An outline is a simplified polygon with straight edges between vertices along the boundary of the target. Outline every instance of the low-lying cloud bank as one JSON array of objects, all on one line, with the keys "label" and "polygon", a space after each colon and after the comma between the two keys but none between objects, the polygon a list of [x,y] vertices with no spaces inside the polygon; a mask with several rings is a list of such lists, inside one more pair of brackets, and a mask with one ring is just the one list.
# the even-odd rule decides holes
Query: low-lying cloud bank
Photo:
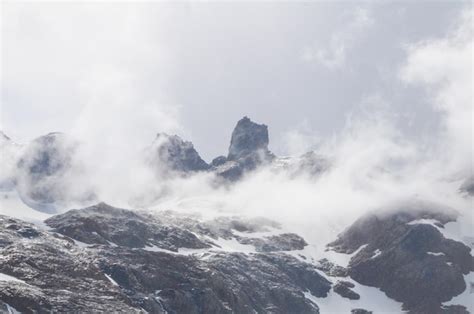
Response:
[{"label": "low-lying cloud bank", "polygon": [[[230,184],[217,184],[215,173],[201,172],[184,176],[160,176],[146,164],[144,156],[151,129],[170,132],[182,132],[177,112],[166,107],[146,105],[142,108],[127,105],[127,98],[107,99],[120,106],[102,106],[99,113],[93,103],[83,112],[71,137],[80,142],[73,160],[69,161],[72,172],[51,178],[63,194],[62,211],[80,205],[81,201],[69,203],[67,198],[82,199],[83,203],[102,201],[121,207],[167,209],[198,212],[203,215],[212,215],[216,212],[265,216],[287,224],[293,228],[305,228],[323,238],[325,232],[332,235],[367,211],[385,207],[401,200],[412,199],[428,200],[454,208],[463,214],[468,228],[472,226],[472,214],[471,201],[458,192],[461,184],[472,175],[472,150],[473,144],[472,121],[472,11],[467,11],[461,21],[448,36],[412,44],[407,47],[407,59],[400,71],[400,77],[406,84],[423,86],[435,110],[442,112],[442,123],[438,133],[426,138],[423,142],[410,140],[396,126],[390,104],[382,96],[368,97],[361,110],[348,117],[346,128],[337,136],[319,141],[317,153],[329,160],[329,167],[316,176],[277,171],[269,164],[249,173],[237,182]],[[7,168],[9,161],[5,160],[2,169],[2,178],[18,177],[17,184],[31,184],[21,179],[14,167]],[[16,156],[17,152],[4,155]]]}]

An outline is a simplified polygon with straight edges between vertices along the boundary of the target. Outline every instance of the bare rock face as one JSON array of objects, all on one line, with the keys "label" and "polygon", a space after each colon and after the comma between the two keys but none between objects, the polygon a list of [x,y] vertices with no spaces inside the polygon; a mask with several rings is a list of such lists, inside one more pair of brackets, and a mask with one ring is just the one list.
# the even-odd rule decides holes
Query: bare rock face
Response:
[{"label": "bare rock face", "polygon": [[80,163],[76,158],[77,149],[79,144],[67,136],[61,133],[51,133],[37,138],[27,145],[19,159],[17,166],[18,170],[16,178],[17,188],[21,195],[26,199],[30,201],[29,205],[40,211],[55,212],[55,204],[65,201],[83,201],[95,199],[91,188],[77,183],[82,181],[83,170]]},{"label": "bare rock face", "polygon": [[358,309],[353,309],[351,310],[351,314],[371,314],[374,312],[370,311],[364,309],[356,308]]},{"label": "bare rock face", "polygon": [[213,161],[213,165],[217,167],[216,171],[219,176],[234,181],[238,179],[247,171],[253,170],[262,164],[271,162],[275,157],[268,149],[269,140],[268,129],[267,125],[254,123],[247,116],[239,120],[232,133],[231,141],[228,154],[225,160],[222,155]]},{"label": "bare rock face", "polygon": [[20,190],[24,191],[31,199],[44,203],[51,203],[62,197],[58,184],[71,165],[75,147],[62,133],[51,133],[40,137],[30,143],[18,163],[19,173],[18,181]]},{"label": "bare rock face", "polygon": [[144,251],[134,252],[119,247],[105,253],[99,261],[102,269],[125,291],[130,293],[129,297],[146,310],[152,312],[157,302],[169,313],[246,313],[261,312],[284,313],[319,313],[317,305],[304,298],[302,291],[310,291],[316,296],[326,296],[330,288],[330,283],[322,277],[308,264],[302,263],[292,257],[280,255],[249,255],[241,253],[222,253],[212,254],[201,260],[189,256],[171,255],[160,252],[148,252]]},{"label": "bare rock face", "polygon": [[170,170],[175,172],[184,173],[208,170],[210,167],[200,156],[191,142],[185,141],[176,135],[169,135],[165,133],[158,133],[150,149],[149,161],[156,169],[161,174],[163,174]]},{"label": "bare rock face", "polygon": [[209,248],[210,246],[197,238],[194,234],[180,227],[163,224],[159,219],[149,214],[116,208],[103,203],[80,210],[72,210],[64,214],[57,215],[46,220],[45,223],[59,233],[66,235],[76,240],[89,244],[118,245],[133,248],[143,248],[147,246],[155,246],[166,250],[175,251],[179,248],[189,248],[194,249]]},{"label": "bare rock face", "polygon": [[95,254],[87,254],[70,239],[57,234],[40,230],[32,224],[0,215],[0,274],[8,276],[9,280],[0,280],[0,301],[21,312],[29,313],[64,312],[80,312],[93,310],[97,311],[126,312],[138,312],[138,309],[131,306],[129,300],[114,286],[110,282],[89,257]]},{"label": "bare rock face", "polygon": [[[0,308],[15,309],[22,312],[77,312],[92,311],[136,313],[140,312],[167,313],[319,313],[318,305],[306,298],[304,293],[309,291],[314,297],[326,297],[332,284],[320,274],[314,265],[304,262],[283,252],[242,253],[220,249],[212,240],[223,235],[237,237],[236,232],[250,234],[278,226],[270,221],[239,220],[235,218],[215,220],[203,223],[197,221],[192,218],[164,212],[156,215],[115,208],[102,203],[82,210],[74,210],[50,218],[45,222],[53,229],[43,230],[17,219],[0,216],[0,274],[10,277],[11,281],[0,281]],[[269,242],[281,249],[289,243],[305,241],[292,235],[283,234]],[[196,253],[187,253],[191,247]],[[211,239],[209,243],[203,239]]]},{"label": "bare rock face", "polygon": [[216,157],[211,164],[214,170],[218,176],[231,181],[236,181],[241,178],[244,174],[256,169],[261,166],[269,166],[270,170],[277,173],[283,172],[292,177],[304,175],[311,177],[315,177],[329,168],[330,164],[327,159],[312,151],[306,153],[300,156],[292,157],[276,157],[268,148],[269,140],[268,127],[263,124],[258,124],[252,121],[247,117],[243,117],[237,124],[232,133],[231,142],[227,157],[223,156]]},{"label": "bare rock face", "polygon": [[190,249],[199,249],[220,248],[216,241],[220,238],[227,240],[234,240],[241,244],[253,246],[256,252],[275,252],[301,250],[307,245],[304,239],[293,233],[283,233],[267,236],[253,237],[252,233],[279,227],[275,222],[269,220],[256,218],[251,220],[224,217],[203,222],[171,212],[162,213],[158,216],[142,211],[134,211],[116,208],[101,202],[100,204],[79,210],[71,210],[65,213],[54,216],[44,222],[55,231],[81,242],[88,244],[97,244],[114,246],[118,245],[133,248],[139,248],[154,247],[160,249],[177,252],[179,248]]},{"label": "bare rock face", "polygon": [[316,267],[320,270],[324,272],[327,276],[336,277],[346,277],[348,276],[348,272],[347,268],[337,265],[325,258],[323,258],[317,262]]},{"label": "bare rock face", "polygon": [[345,298],[347,298],[351,300],[356,300],[360,299],[360,295],[353,291],[351,288],[353,288],[356,286],[352,283],[347,281],[338,281],[333,287],[334,292],[335,292]]},{"label": "bare rock face", "polygon": [[246,244],[250,244],[255,246],[257,252],[268,252],[283,251],[302,250],[307,244],[304,239],[296,234],[292,233],[286,233],[282,234],[260,238],[248,238],[238,237],[239,243]]},{"label": "bare rock face", "polygon": [[231,142],[228,153],[227,160],[233,161],[242,159],[254,155],[262,155],[262,158],[269,157],[272,155],[268,149],[269,139],[267,126],[263,124],[258,124],[251,121],[247,116],[239,120],[232,133]]},{"label": "bare rock face", "polygon": [[461,293],[467,288],[463,276],[474,270],[473,258],[470,253],[470,248],[460,242],[445,238],[440,231],[447,222],[456,220],[457,214],[452,210],[433,207],[427,203],[403,207],[387,212],[370,214],[362,217],[340,235],[337,240],[329,244],[330,248],[343,253],[353,253],[359,250],[351,259],[348,268],[348,272],[351,278],[362,284],[378,287],[390,297],[403,303],[404,308],[415,313],[437,313],[441,311],[442,303]]}]

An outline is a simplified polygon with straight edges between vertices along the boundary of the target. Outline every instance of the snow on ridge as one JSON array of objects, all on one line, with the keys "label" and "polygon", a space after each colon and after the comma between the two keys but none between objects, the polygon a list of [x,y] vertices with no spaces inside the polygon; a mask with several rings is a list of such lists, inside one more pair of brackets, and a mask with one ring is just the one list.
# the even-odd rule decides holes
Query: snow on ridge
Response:
[{"label": "snow on ridge", "polygon": [[13,276],[2,273],[0,273],[0,281],[12,282],[16,282],[28,285],[26,282]]},{"label": "snow on ridge", "polygon": [[109,275],[104,273],[105,276],[113,285],[118,286],[120,285]]},{"label": "snow on ridge", "polygon": [[376,249],[373,253],[375,254],[370,258],[373,259],[377,257],[382,254],[382,251],[378,249]]},{"label": "snow on ridge", "polygon": [[[427,224],[432,226],[442,233],[442,235],[447,239],[451,239],[463,243],[469,247],[474,248],[474,228],[472,228],[472,217],[467,217],[460,215],[456,221],[451,221],[443,225],[437,220],[433,219],[419,219],[411,221],[407,223],[408,225]],[[442,225],[442,227],[439,226]]]},{"label": "snow on ridge", "polygon": [[441,223],[438,220],[434,219],[417,219],[412,221],[411,221],[406,224],[410,225],[425,224],[431,225],[437,228],[438,229],[440,229],[438,225]]},{"label": "snow on ridge", "polygon": [[11,191],[0,191],[0,214],[20,219],[37,224],[50,217],[52,215],[42,212],[38,211],[28,206],[22,199],[19,195],[17,191],[13,190]]},{"label": "snow on ridge", "polygon": [[239,243],[235,238],[228,240],[221,238],[216,239],[209,238],[209,240],[215,245],[211,248],[199,249],[183,248],[179,248],[177,252],[161,248],[155,245],[149,245],[141,249],[148,251],[157,252],[162,252],[170,254],[187,255],[191,255],[207,253],[220,252],[236,252],[248,254],[249,253],[257,253],[255,247],[252,245],[247,245]]},{"label": "snow on ridge", "polygon": [[427,252],[428,255],[439,256],[444,256],[446,255],[442,252]]}]

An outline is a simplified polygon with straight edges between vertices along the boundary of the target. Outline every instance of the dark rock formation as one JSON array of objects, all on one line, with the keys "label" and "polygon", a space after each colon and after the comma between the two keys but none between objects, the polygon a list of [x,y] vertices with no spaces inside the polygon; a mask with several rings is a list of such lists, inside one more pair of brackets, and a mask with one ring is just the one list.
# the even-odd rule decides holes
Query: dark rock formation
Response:
[{"label": "dark rock formation", "polygon": [[370,311],[363,309],[356,308],[358,309],[353,309],[351,310],[351,314],[371,314],[374,312]]},{"label": "dark rock formation", "polygon": [[[90,257],[69,239],[53,233],[38,230],[34,225],[0,215],[0,273],[17,278],[13,281],[0,281],[0,301],[5,303],[19,311],[29,313],[36,312],[41,313],[52,312],[86,312],[92,310],[106,312],[136,312],[139,310],[131,306],[128,300],[117,287],[112,284],[98,267],[94,265],[93,253]],[[22,230],[34,230],[34,237],[26,237]]]},{"label": "dark rock formation", "polygon": [[[351,260],[348,267],[350,277],[362,284],[378,287],[390,297],[403,303],[405,309],[418,313],[435,313],[440,311],[441,303],[448,301],[465,290],[466,286],[463,276],[473,270],[473,258],[470,253],[470,248],[462,243],[450,239],[446,239],[439,230],[446,223],[456,219],[456,213],[446,208],[437,208],[430,204],[424,204],[420,203],[415,206],[406,205],[398,209],[387,212],[369,214],[356,221],[351,227],[339,235],[338,239],[328,245],[336,251],[344,253],[352,253],[365,245]],[[436,226],[425,223],[415,223],[419,219],[431,219],[436,221]]]},{"label": "dark rock formation", "polygon": [[215,158],[214,158],[211,163],[211,164],[213,167],[217,167],[222,165],[226,163],[227,161],[227,157],[223,156],[219,156]]},{"label": "dark rock formation", "polygon": [[[332,284],[319,274],[315,266],[283,253],[256,253],[248,254],[215,250],[199,238],[224,234],[231,235],[235,227],[250,235],[256,230],[271,228],[277,224],[269,222],[260,226],[253,220],[223,219],[200,223],[190,218],[166,212],[155,215],[119,209],[103,204],[80,210],[74,210],[51,218],[46,221],[53,229],[46,231],[16,219],[0,216],[0,273],[15,277],[15,281],[0,281],[0,306],[13,308],[23,312],[85,312],[89,311],[110,312],[195,313],[319,313],[318,305],[303,296],[306,291],[317,297],[326,297]],[[166,251],[153,251],[137,248],[145,242],[158,246],[168,246]],[[272,244],[300,240],[294,236],[282,234],[281,239]],[[193,254],[180,253],[180,248],[203,248]],[[218,221],[225,222],[221,229],[217,227]],[[199,236],[183,230],[188,227]],[[82,245],[79,240],[92,245]],[[167,249],[176,249],[173,253]]]},{"label": "dark rock formation", "polygon": [[178,135],[169,135],[165,133],[158,133],[150,149],[150,152],[148,158],[151,165],[155,167],[159,174],[166,174],[169,170],[184,173],[208,170],[211,167],[203,160],[195,149],[192,143],[188,141],[183,141]]},{"label": "dark rock formation", "polygon": [[50,133],[34,140],[28,144],[19,159],[17,164],[18,170],[16,174],[16,188],[24,200],[28,202],[28,205],[38,210],[48,212],[55,212],[57,204],[64,202],[85,202],[94,200],[95,196],[91,187],[83,184],[78,184],[78,181],[82,183],[85,175],[83,166],[77,158],[77,150],[79,146],[78,142],[61,133]]},{"label": "dark rock formation", "polygon": [[261,155],[262,158],[271,158],[272,154],[268,149],[269,139],[267,126],[263,124],[260,125],[251,121],[248,117],[245,117],[239,120],[232,133],[231,142],[228,153],[227,160],[234,161],[242,159],[254,155]]},{"label": "dark rock formation", "polygon": [[[63,214],[57,215],[47,219],[45,223],[56,231],[78,241],[88,244],[117,245],[133,248],[141,248],[152,247],[177,252],[179,248],[196,249],[213,248],[221,248],[211,240],[221,238],[228,240],[234,239],[241,244],[253,246],[257,252],[270,252],[300,250],[307,245],[303,238],[295,234],[286,233],[256,238],[251,236],[253,232],[267,231],[269,227],[278,227],[277,223],[264,219],[243,219],[223,217],[209,221],[200,222],[194,219],[168,212],[158,216],[141,211],[134,211],[116,208],[101,202],[100,204],[79,210],[71,210]],[[248,237],[234,234],[233,230],[241,232],[248,233]]]},{"label": "dark rock formation", "polygon": [[46,220],[45,223],[58,232],[79,241],[90,244],[118,245],[133,248],[143,248],[146,246],[153,246],[172,251],[177,251],[177,248],[192,248],[197,249],[210,247],[210,245],[205,243],[197,238],[193,233],[173,225],[164,224],[157,218],[149,214],[142,212],[137,212],[113,207],[101,202],[100,204],[80,210],[71,210],[64,214],[54,216]]},{"label": "dark rock formation", "polygon": [[64,198],[63,189],[60,187],[62,179],[67,171],[71,167],[73,155],[75,151],[75,144],[64,135],[60,133],[52,133],[39,137],[30,143],[21,157],[18,163],[19,174],[17,178],[19,191],[31,199],[43,203],[51,203]]},{"label": "dark rock formation", "polygon": [[120,247],[103,253],[99,261],[100,267],[118,283],[136,304],[148,311],[153,311],[157,300],[166,311],[173,313],[250,313],[254,311],[261,312],[286,313],[318,313],[317,306],[304,297],[301,291],[310,290],[315,296],[326,296],[330,288],[330,283],[322,277],[308,264],[302,263],[291,257],[280,255],[248,255],[240,253],[224,253],[212,254],[201,260],[192,257],[166,254],[167,253],[141,251],[133,252]]},{"label": "dark rock formation", "polygon": [[238,241],[243,244],[250,244],[255,247],[257,252],[268,252],[283,251],[302,250],[307,244],[304,239],[297,235],[293,233],[284,233],[279,235],[263,237],[264,238],[258,238],[238,237]]},{"label": "dark rock formation", "polygon": [[335,285],[333,287],[333,291],[342,296],[351,300],[356,300],[360,299],[360,295],[353,291],[351,288],[353,288],[356,286],[352,283],[347,281],[337,281]]},{"label": "dark rock formation", "polygon": [[217,175],[230,181],[235,181],[241,178],[244,174],[257,168],[262,165],[270,166],[271,170],[277,172],[285,172],[291,177],[306,175],[311,177],[315,177],[329,168],[329,164],[328,160],[312,151],[304,154],[298,157],[276,157],[268,148],[269,140],[268,129],[266,125],[254,123],[247,117],[243,117],[237,124],[233,131],[228,156],[220,156],[214,159],[211,164]]},{"label": "dark rock formation", "polygon": [[325,258],[323,258],[317,262],[316,266],[319,270],[323,271],[326,275],[334,277],[347,277],[348,275],[348,270],[345,268],[341,266],[335,264],[331,262]]},{"label": "dark rock formation", "polygon": [[222,155],[214,160],[212,164],[216,167],[216,173],[223,178],[233,181],[238,179],[246,172],[254,169],[263,163],[267,163],[273,160],[275,156],[268,150],[269,139],[267,126],[258,124],[252,121],[247,117],[243,117],[237,124],[232,133],[231,141],[227,158],[225,160]]},{"label": "dark rock formation", "polygon": [[64,134],[56,132],[57,133],[50,133],[35,139],[30,145],[19,163],[19,168],[26,168],[32,176],[50,176],[66,169],[70,166],[72,157],[71,157],[75,150],[75,146]]}]

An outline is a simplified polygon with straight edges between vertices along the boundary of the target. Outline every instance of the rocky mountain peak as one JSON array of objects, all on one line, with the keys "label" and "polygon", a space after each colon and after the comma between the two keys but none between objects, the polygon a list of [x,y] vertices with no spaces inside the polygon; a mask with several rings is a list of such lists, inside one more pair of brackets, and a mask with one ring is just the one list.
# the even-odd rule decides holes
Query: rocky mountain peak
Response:
[{"label": "rocky mountain peak", "polygon": [[63,134],[58,132],[54,132],[38,137],[30,143],[19,162],[19,168],[26,168],[29,173],[34,174],[46,175],[50,176],[69,166],[74,150],[75,144]]},{"label": "rocky mountain peak", "polygon": [[184,172],[191,171],[196,171],[207,170],[210,166],[203,160],[195,149],[192,143],[188,141],[185,141],[177,135],[170,135],[166,133],[158,133],[152,145],[152,163],[157,165],[159,164],[163,164],[171,169],[171,170]]},{"label": "rocky mountain peak", "polygon": [[265,155],[271,154],[268,149],[269,140],[268,127],[263,124],[258,124],[252,121],[246,116],[238,121],[238,122],[232,133],[232,135],[227,160],[237,160],[262,151]]}]

